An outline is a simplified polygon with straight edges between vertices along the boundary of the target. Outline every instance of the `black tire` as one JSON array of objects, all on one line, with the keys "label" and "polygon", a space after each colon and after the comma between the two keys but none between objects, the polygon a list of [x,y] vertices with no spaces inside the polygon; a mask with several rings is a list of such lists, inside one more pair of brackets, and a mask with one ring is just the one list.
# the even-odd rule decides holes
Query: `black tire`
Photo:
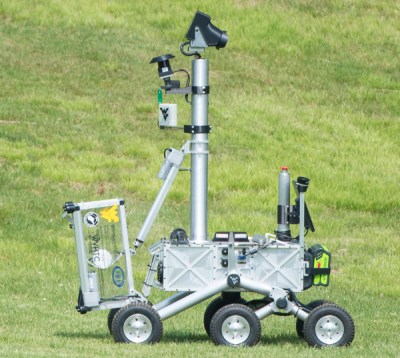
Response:
[{"label": "black tire", "polygon": [[252,346],[256,344],[260,341],[261,333],[261,325],[260,321],[254,312],[246,306],[241,304],[229,304],[219,309],[214,315],[210,324],[210,336],[213,342],[216,344],[235,347],[242,346]]},{"label": "black tire", "polygon": [[112,322],[115,315],[119,310],[121,308],[114,308],[109,311],[107,321],[108,328],[110,333],[112,333]]},{"label": "black tire", "polygon": [[304,338],[309,345],[313,347],[338,346],[345,346],[350,345],[354,338],[355,334],[355,329],[354,322],[350,315],[342,308],[334,304],[324,304],[313,309],[310,313],[304,324]]},{"label": "black tire", "polygon": [[212,301],[210,303],[207,307],[205,311],[203,321],[204,327],[208,336],[210,336],[210,325],[212,318],[217,311],[221,308],[229,304],[236,303],[244,304],[246,301],[243,299],[239,297],[232,300],[228,300],[221,297],[217,297]]},{"label": "black tire", "polygon": [[[313,310],[315,308],[324,304],[329,304],[327,303],[333,304],[333,302],[326,300],[314,300],[307,304],[306,307],[309,311]],[[304,321],[298,318],[297,317],[296,324],[296,330],[297,334],[300,338],[304,338]]]},{"label": "black tire", "polygon": [[138,302],[140,303],[133,303],[123,307],[117,311],[112,321],[112,334],[116,342],[126,343],[149,344],[158,342],[161,338],[163,331],[163,327],[162,322],[157,312],[148,304]]}]

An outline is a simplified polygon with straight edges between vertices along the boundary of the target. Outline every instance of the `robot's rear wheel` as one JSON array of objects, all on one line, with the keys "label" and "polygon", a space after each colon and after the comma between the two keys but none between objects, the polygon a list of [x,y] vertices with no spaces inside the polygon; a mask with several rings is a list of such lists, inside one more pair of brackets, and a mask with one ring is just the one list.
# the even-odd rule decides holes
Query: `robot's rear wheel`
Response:
[{"label": "robot's rear wheel", "polygon": [[133,303],[119,309],[115,314],[112,320],[111,329],[113,335],[116,342],[126,343],[149,344],[158,342],[161,338],[163,331],[163,327],[162,322],[158,314],[150,305],[143,303]]}]

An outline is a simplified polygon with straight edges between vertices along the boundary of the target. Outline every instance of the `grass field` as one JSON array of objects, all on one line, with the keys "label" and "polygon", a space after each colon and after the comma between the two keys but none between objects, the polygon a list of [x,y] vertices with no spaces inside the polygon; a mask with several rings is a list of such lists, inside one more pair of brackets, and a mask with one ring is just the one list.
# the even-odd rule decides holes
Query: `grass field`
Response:
[{"label": "grass field", "polygon": [[[111,1],[4,0],[0,4],[0,356],[90,356],[210,356],[260,356],[399,357],[398,345],[400,278],[399,202],[400,158],[400,72],[399,61],[400,35],[400,3],[388,0],[300,0],[264,1],[258,0],[184,1]],[[156,177],[166,147],[180,147],[188,137],[182,133],[157,130],[157,90],[160,83],[150,58],[167,53],[176,54],[173,67],[190,69],[190,61],[179,54],[179,46],[196,9],[210,14],[215,24],[229,33],[228,47],[217,51],[209,48],[204,55],[210,60],[210,124],[214,127],[210,140],[209,235],[218,230],[246,230],[249,234],[271,232],[276,228],[277,178],[280,165],[288,165],[293,176],[303,175],[312,178],[307,198],[317,232],[306,237],[309,245],[318,242],[329,247],[333,255],[333,272],[329,289],[310,289],[299,297],[302,301],[324,298],[337,302],[351,313],[356,323],[356,339],[349,348],[314,350],[296,336],[294,318],[272,317],[262,321],[262,339],[258,347],[234,349],[212,345],[202,326],[206,302],[165,321],[162,341],[154,346],[116,345],[107,330],[105,312],[80,315],[74,311],[79,286],[73,234],[61,216],[64,201],[85,201],[124,197],[127,203],[130,239],[135,239],[161,183]],[[134,259],[135,278],[139,289],[145,275],[149,258],[146,248],[177,227],[189,228],[188,174],[181,172],[145,244]],[[189,123],[190,107],[178,97],[180,122]],[[149,300],[157,302],[166,295],[154,290]]]}]

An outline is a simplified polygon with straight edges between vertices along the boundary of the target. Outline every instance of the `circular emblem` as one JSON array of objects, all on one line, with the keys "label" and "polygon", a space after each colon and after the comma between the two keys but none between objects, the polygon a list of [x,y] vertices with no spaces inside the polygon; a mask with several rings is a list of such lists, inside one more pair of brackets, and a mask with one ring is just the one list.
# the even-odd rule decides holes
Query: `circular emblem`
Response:
[{"label": "circular emblem", "polygon": [[124,281],[125,277],[124,272],[121,267],[117,266],[113,269],[112,274],[112,278],[113,282],[117,287],[121,287],[124,285]]},{"label": "circular emblem", "polygon": [[87,227],[94,227],[98,225],[100,219],[97,213],[93,212],[88,212],[84,217],[84,222]]},{"label": "circular emblem", "polygon": [[232,274],[228,276],[228,285],[231,287],[238,287],[240,284],[240,276],[236,274]]}]

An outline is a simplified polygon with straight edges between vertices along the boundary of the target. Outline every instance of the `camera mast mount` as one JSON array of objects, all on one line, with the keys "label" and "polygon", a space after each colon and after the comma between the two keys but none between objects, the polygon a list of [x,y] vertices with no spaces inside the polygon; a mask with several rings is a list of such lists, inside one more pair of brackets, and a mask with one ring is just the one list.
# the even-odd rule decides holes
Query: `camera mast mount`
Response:
[{"label": "camera mast mount", "polygon": [[[190,217],[191,227],[190,240],[197,242],[207,241],[208,182],[208,134],[212,131],[208,123],[208,96],[210,91],[209,82],[209,73],[208,60],[201,57],[199,53],[208,47],[216,47],[217,49],[225,47],[228,41],[228,37],[225,31],[219,29],[211,23],[211,19],[207,14],[197,11],[186,34],[186,41],[180,47],[182,53],[187,56],[194,56],[192,63],[192,79],[186,70],[173,71],[169,61],[175,57],[171,54],[154,57],[149,64],[158,63],[158,77],[164,81],[163,88],[167,94],[184,94],[187,101],[191,104],[191,124],[183,127],[185,133],[191,134],[191,140],[184,145],[180,151],[172,148],[167,151],[166,158],[158,176],[165,181],[135,242],[136,247],[141,246],[145,239],[173,182],[185,155],[190,153],[191,159],[191,167],[190,171],[191,181],[190,208]],[[171,76],[177,72],[185,72],[187,76],[187,82],[185,87],[181,89],[179,81],[171,80]],[[167,118],[169,112],[173,107],[169,103],[163,108],[160,102],[160,109]],[[188,51],[183,49],[188,44]],[[191,94],[191,102],[187,100]]]},{"label": "camera mast mount", "polygon": [[[199,11],[197,11],[187,32],[186,37],[187,41],[182,43],[180,47],[181,52],[186,56],[195,56],[196,60],[201,58],[200,53],[204,51],[206,47],[216,47],[217,49],[224,48],[228,41],[228,37],[226,31],[221,30],[212,24],[210,16],[207,15]],[[150,62],[150,64],[157,64],[159,78],[164,80],[165,86],[161,87],[169,94],[182,94],[186,95],[193,94],[203,94],[210,89],[208,88],[199,88],[192,86],[191,88],[187,86],[183,88],[180,87],[180,82],[175,80],[170,79],[173,74],[177,72],[185,72],[188,77],[187,84],[190,84],[190,74],[185,70],[181,70],[173,71],[169,60],[175,57],[172,53],[155,57]],[[187,50],[185,50],[185,46],[189,46]]]}]

